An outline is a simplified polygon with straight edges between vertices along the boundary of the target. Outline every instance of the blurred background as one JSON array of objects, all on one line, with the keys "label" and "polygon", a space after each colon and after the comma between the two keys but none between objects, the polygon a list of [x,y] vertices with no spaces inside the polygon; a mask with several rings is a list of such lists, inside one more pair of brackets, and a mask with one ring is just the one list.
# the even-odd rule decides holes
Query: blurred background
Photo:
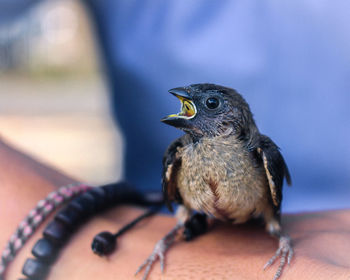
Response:
[{"label": "blurred background", "polygon": [[161,158],[168,144],[183,133],[173,128],[162,124],[158,121],[166,115],[178,111],[179,103],[167,93],[167,89],[197,83],[210,82],[236,88],[249,103],[261,132],[271,137],[281,148],[293,177],[293,188],[284,188],[283,210],[293,212],[350,207],[350,2],[344,0],[328,1],[317,0],[267,1],[263,3],[259,0],[248,1],[128,0],[41,0],[0,0],[0,134],[6,139],[28,153],[90,183],[98,184],[113,181],[123,176],[142,190],[160,190]]},{"label": "blurred background", "polygon": [[96,47],[93,38],[92,30],[85,10],[80,2],[69,0],[52,0],[43,2],[5,24],[0,26],[0,135],[5,139],[27,153],[66,172],[71,175],[93,184],[106,183],[120,178],[122,152],[121,137],[116,126],[112,121],[108,103],[107,90],[98,66]]}]

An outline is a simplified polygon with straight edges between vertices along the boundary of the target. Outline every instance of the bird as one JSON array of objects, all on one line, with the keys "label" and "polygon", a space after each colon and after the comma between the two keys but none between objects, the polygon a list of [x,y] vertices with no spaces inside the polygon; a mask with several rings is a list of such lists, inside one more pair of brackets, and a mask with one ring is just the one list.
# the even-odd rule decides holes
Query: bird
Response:
[{"label": "bird", "polygon": [[167,207],[172,211],[172,202],[178,203],[176,214],[177,222],[175,226],[165,237],[158,241],[152,253],[138,269],[136,274],[145,268],[143,279],[147,279],[153,264],[159,259],[163,273],[165,253],[174,242],[179,230],[183,230],[191,240],[191,227],[187,226],[194,212],[233,224],[241,224],[255,218],[262,218],[267,232],[279,240],[279,246],[272,258],[265,265],[264,270],[281,257],[279,266],[274,276],[274,280],[279,279],[286,264],[290,264],[294,253],[291,238],[282,230],[281,216],[282,189],[284,180],[291,186],[291,177],[287,166],[278,146],[267,136],[259,132],[248,103],[236,90],[228,87],[207,83],[203,83],[174,88],[168,91],[181,101],[181,109],[179,113],[169,115],[160,121],[183,131],[184,135],[172,142],[167,149],[163,158],[162,190]]}]

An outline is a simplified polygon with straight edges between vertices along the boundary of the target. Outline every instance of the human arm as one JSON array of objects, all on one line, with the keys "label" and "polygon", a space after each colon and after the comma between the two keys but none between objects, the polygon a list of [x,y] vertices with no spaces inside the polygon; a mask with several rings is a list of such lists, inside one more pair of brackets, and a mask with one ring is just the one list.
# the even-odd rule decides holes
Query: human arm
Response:
[{"label": "human arm", "polygon": [[[272,279],[275,269],[262,270],[263,266],[276,248],[276,241],[267,234],[262,227],[252,224],[234,226],[217,223],[207,233],[190,242],[179,241],[168,254],[163,279],[206,279],[210,277],[217,279]],[[92,253],[90,246],[94,236],[102,230],[116,231],[128,222],[140,214],[143,210],[131,207],[118,207],[95,217],[74,234],[72,239],[63,250],[57,262],[53,265],[48,280],[73,279],[141,279],[141,275],[134,278],[134,273],[139,265],[148,255],[154,245],[176,222],[173,217],[160,215],[153,217],[137,226],[118,241],[117,250],[109,258],[100,258]],[[294,241],[295,255],[291,266],[283,272],[282,279],[340,279],[349,280],[350,272],[350,210],[339,210],[282,216],[282,223]],[[20,221],[37,202],[59,186],[76,181],[18,151],[0,141],[0,218],[3,225],[0,234],[0,245],[3,246]],[[41,226],[38,231],[28,242],[10,266],[7,279],[18,279],[25,260],[31,256],[30,249],[40,237],[44,226]],[[161,274],[157,264],[153,269],[149,279],[159,279]]]}]

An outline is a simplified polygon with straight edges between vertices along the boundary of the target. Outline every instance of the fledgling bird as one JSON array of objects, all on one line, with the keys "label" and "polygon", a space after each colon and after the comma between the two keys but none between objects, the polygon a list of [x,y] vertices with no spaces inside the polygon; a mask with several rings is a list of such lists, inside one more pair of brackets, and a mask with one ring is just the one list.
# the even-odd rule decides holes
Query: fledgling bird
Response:
[{"label": "fledgling bird", "polygon": [[159,258],[163,272],[164,266],[164,253],[174,241],[176,235],[190,219],[193,210],[221,220],[236,224],[243,223],[254,217],[262,217],[266,225],[266,230],[272,235],[279,239],[279,247],[275,254],[267,263],[264,268],[273,264],[276,259],[280,257],[281,261],[274,278],[278,280],[286,263],[291,261],[293,254],[293,250],[290,237],[281,231],[280,212],[282,197],[282,187],[284,178],[291,185],[290,174],[278,147],[270,138],[260,133],[256,125],[251,112],[249,106],[242,96],[233,89],[213,84],[195,84],[185,87],[174,88],[169,91],[181,101],[181,112],[164,118],[162,122],[182,130],[186,133],[170,145],[164,155],[162,186],[165,199],[171,210],[171,201],[178,202],[179,206],[176,215],[178,219],[177,225],[162,239],[157,243],[153,252],[147,260],[139,267],[138,272],[145,267],[144,279],[146,279],[154,262]]}]

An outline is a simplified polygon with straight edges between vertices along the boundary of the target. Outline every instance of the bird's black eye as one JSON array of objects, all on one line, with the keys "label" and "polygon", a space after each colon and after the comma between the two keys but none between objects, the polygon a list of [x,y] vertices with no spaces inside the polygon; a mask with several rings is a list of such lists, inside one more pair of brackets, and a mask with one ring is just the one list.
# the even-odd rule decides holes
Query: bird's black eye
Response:
[{"label": "bird's black eye", "polygon": [[212,109],[214,109],[218,107],[219,105],[219,101],[218,99],[214,97],[211,97],[206,100],[206,104],[207,108]]}]

